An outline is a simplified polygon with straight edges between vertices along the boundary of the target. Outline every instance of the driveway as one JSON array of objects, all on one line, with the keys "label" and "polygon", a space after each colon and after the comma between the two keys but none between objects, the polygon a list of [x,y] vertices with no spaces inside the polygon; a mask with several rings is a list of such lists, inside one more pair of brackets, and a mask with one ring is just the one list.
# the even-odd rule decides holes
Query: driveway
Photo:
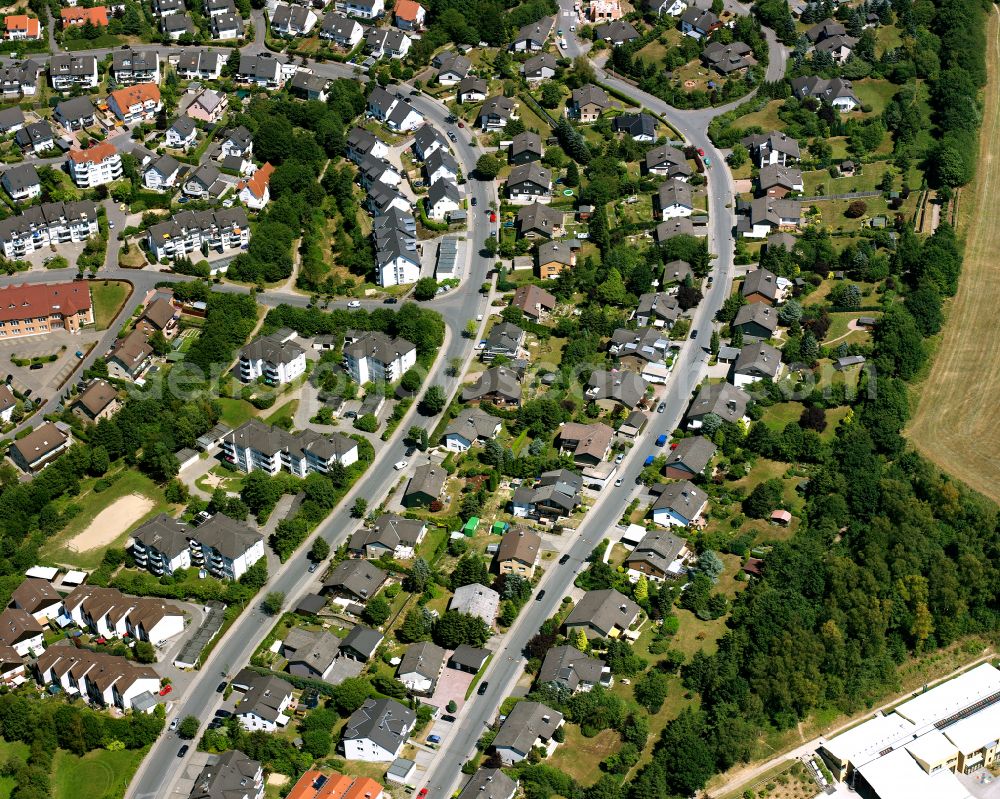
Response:
[{"label": "driveway", "polygon": [[[188,797],[191,793],[196,780],[212,755],[206,752],[196,752],[186,760],[180,775],[175,782],[170,797]],[[178,738],[178,748],[183,743]],[[164,733],[168,735],[174,735],[174,733]]]},{"label": "driveway", "polygon": [[440,709],[442,713],[448,713],[446,709],[449,701],[455,701],[459,711],[464,704],[466,694],[475,676],[474,674],[447,667],[441,672],[434,694],[429,698],[429,703]]}]

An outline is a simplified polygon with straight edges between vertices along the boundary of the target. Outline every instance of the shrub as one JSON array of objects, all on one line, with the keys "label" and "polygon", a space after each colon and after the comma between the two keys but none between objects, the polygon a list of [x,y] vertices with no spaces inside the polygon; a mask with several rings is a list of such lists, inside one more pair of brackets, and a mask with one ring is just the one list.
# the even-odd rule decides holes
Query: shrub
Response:
[{"label": "shrub", "polygon": [[845,212],[845,216],[854,219],[864,216],[867,211],[867,204],[861,200],[852,201]]}]

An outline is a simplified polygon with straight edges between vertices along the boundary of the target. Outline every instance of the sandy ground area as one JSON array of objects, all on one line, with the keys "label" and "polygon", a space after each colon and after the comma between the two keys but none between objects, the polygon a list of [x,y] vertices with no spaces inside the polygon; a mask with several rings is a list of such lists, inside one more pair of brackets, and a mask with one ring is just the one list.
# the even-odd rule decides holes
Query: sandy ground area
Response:
[{"label": "sandy ground area", "polygon": [[99,513],[85,529],[68,542],[67,548],[73,551],[82,552],[109,545],[125,532],[137,520],[151,510],[154,506],[154,500],[140,494],[133,494],[120,498]]}]

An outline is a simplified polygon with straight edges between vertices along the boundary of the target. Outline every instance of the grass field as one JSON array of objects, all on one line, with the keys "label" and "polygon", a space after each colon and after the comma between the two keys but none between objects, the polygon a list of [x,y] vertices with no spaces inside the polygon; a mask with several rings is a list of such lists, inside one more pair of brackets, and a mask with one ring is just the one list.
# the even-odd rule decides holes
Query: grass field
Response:
[{"label": "grass field", "polygon": [[104,330],[108,328],[131,293],[131,285],[124,281],[105,281],[95,282],[91,284],[91,292],[95,321],[96,330]]},{"label": "grass field", "polygon": [[864,164],[861,174],[836,178],[832,178],[827,170],[808,171],[803,173],[804,194],[806,198],[819,194],[826,195],[877,190],[877,186],[883,178],[887,165],[883,162]]},{"label": "grass field", "polygon": [[52,796],[56,799],[116,799],[123,796],[127,785],[145,754],[145,750],[124,750],[118,751],[94,750],[81,758],[62,750],[57,750],[53,758]]},{"label": "grass field", "polygon": [[[97,514],[116,500],[134,493],[144,495],[153,500],[154,506],[148,513],[131,521],[129,530],[133,529],[142,522],[169,508],[161,488],[148,477],[131,469],[108,489],[99,493],[93,491],[94,480],[84,481],[80,495],[71,498],[72,503],[80,506],[81,510],[66,527],[43,546],[42,553],[49,560],[83,569],[95,569],[100,563],[106,548],[100,548],[79,552],[69,549],[66,544],[87,527]],[[126,531],[110,546],[121,546],[128,536]],[[64,508],[66,504],[60,504],[60,510]]]},{"label": "grass field", "polygon": [[566,724],[565,729],[565,742],[559,745],[555,753],[546,762],[574,778],[584,788],[596,783],[602,773],[599,766],[600,762],[618,750],[621,745],[619,733],[615,730],[604,730],[592,738],[583,737],[577,724]]},{"label": "grass field", "polygon": [[874,115],[880,115],[888,103],[898,90],[898,87],[886,80],[872,79],[865,79],[853,82],[853,88],[863,105],[869,105],[873,108],[870,113]]},{"label": "grass field", "polygon": [[773,100],[766,105],[762,110],[749,114],[738,119],[736,123],[740,129],[745,129],[752,126],[759,126],[766,132],[776,129],[780,129],[782,124],[778,116],[778,111],[783,104],[784,100]]},{"label": "grass field", "polygon": [[224,398],[219,397],[217,401],[222,409],[220,420],[223,423],[235,429],[250,419],[256,417],[257,413],[255,408],[248,402],[242,399]]},{"label": "grass field", "polygon": [[994,10],[989,17],[987,56],[990,83],[984,94],[986,103],[981,134],[978,172],[974,181],[963,193],[960,206],[959,235],[965,238],[964,264],[957,294],[950,306],[948,318],[928,376],[918,390],[919,402],[907,433],[916,448],[948,473],[996,501],[1000,501],[1000,484],[996,479],[1000,446],[1000,433],[992,413],[986,412],[1000,388],[1000,339],[996,336],[994,313],[1000,301],[1000,285],[995,278],[995,257],[1000,245],[1000,227],[992,223],[1000,177],[1000,17]]},{"label": "grass field", "polygon": [[275,425],[285,419],[293,420],[299,404],[299,400],[295,399],[285,403],[280,406],[264,419],[268,424]]}]

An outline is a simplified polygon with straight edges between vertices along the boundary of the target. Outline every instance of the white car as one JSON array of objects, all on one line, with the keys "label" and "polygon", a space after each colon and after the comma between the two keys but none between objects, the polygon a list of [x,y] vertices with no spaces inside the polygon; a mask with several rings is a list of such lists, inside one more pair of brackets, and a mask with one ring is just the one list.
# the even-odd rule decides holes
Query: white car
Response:
[{"label": "white car", "polygon": [[396,471],[400,471],[406,468],[408,464],[406,460],[402,460],[394,463],[394,468]]},{"label": "white car", "polygon": [[353,300],[349,302],[347,307],[350,309],[357,309],[361,308],[361,302],[358,300]]}]

